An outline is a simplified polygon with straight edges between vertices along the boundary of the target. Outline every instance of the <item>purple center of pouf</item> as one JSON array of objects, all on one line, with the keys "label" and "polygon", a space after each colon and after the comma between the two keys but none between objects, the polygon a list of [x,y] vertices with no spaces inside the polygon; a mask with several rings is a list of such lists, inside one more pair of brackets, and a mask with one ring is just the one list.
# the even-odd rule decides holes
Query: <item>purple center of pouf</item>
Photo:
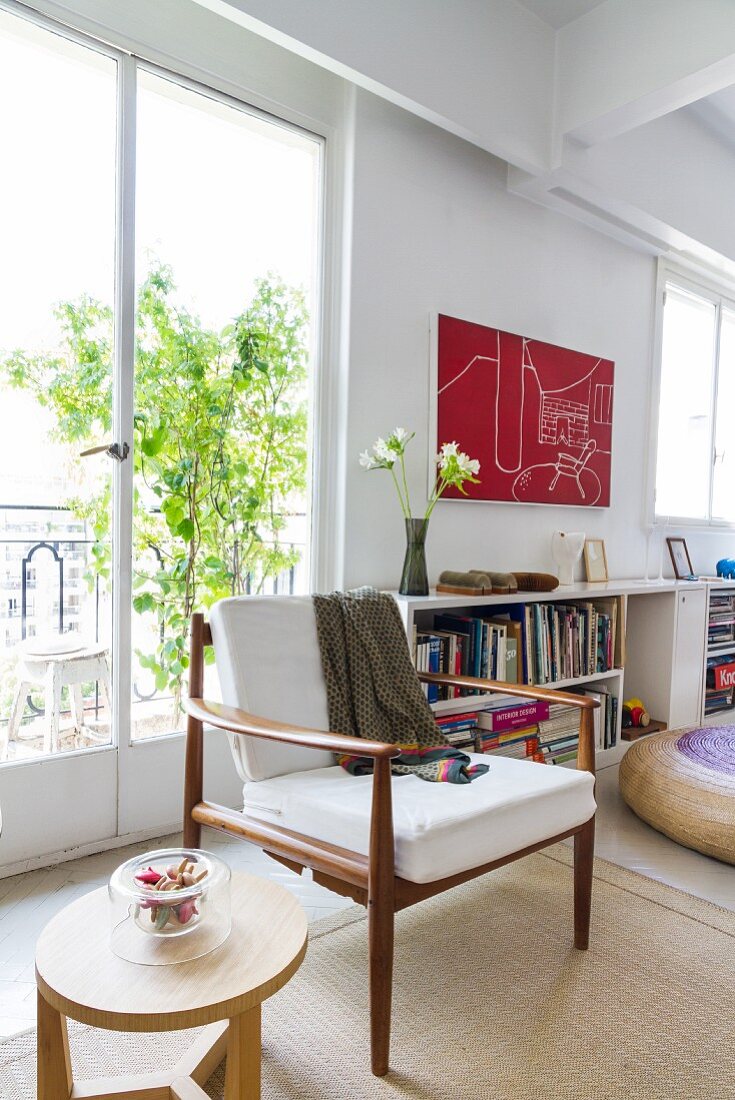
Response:
[{"label": "purple center of pouf", "polygon": [[715,726],[688,730],[676,742],[678,750],[691,760],[703,767],[730,775],[735,776],[735,726]]}]

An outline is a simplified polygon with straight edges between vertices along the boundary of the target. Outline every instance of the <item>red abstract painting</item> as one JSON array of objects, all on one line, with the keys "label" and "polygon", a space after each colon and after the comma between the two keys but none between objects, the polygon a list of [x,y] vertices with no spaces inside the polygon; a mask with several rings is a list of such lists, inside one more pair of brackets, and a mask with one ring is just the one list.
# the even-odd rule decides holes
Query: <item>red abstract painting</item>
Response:
[{"label": "red abstract painting", "polygon": [[437,445],[456,440],[461,450],[480,461],[480,484],[465,486],[471,499],[604,507],[610,504],[610,483],[614,368],[612,361],[439,314],[437,329]]}]

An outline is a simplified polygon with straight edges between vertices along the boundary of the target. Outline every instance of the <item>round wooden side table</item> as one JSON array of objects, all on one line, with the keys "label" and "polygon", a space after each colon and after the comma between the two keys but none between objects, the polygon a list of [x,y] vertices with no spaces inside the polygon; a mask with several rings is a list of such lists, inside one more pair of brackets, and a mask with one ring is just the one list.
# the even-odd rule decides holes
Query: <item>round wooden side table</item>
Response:
[{"label": "round wooden side table", "polygon": [[[72,1094],[90,1100],[207,1100],[202,1086],[227,1053],[225,1100],[258,1100],[260,1095],[261,1003],[283,986],[298,969],[307,949],[307,923],[304,911],[290,893],[272,881],[234,872],[231,879],[232,929],[226,941],[212,953],[192,961],[166,965],[150,965],[128,962],[112,953],[107,888],[98,889],[73,902],[54,917],[40,935],[36,953],[36,976],[38,992],[37,1100],[68,1100]],[[95,1027],[124,1032],[160,1032],[208,1025],[171,1071],[98,1079],[74,1087],[66,1024],[67,1017]]]}]

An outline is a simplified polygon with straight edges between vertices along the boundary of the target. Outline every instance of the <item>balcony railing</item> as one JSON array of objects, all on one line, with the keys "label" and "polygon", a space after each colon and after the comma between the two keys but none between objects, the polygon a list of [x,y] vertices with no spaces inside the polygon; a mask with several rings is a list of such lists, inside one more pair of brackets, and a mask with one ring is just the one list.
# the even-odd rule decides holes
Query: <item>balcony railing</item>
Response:
[{"label": "balcony railing", "polygon": [[[0,504],[0,557],[5,567],[0,578],[0,657],[11,652],[18,643],[41,631],[78,631],[97,644],[109,637],[109,595],[106,584],[96,572],[91,589],[84,588],[82,573],[93,565],[91,547],[97,543],[82,524],[73,536],[68,522],[69,510],[52,506]],[[295,565],[276,576],[264,578],[246,574],[244,581],[245,593],[259,591],[277,594],[289,594],[306,590],[303,557]],[[149,703],[153,699],[167,700],[169,693],[157,691],[153,685],[133,682],[133,702]],[[95,685],[94,700],[89,699],[89,708],[98,719],[100,708],[99,690]],[[29,698],[30,719],[44,713]],[[280,543],[287,550],[302,550],[301,543]],[[0,723],[5,724],[10,720],[4,704],[0,713]],[[233,573],[237,572],[238,545],[234,549]],[[34,516],[32,522],[25,517],[30,513]]]}]

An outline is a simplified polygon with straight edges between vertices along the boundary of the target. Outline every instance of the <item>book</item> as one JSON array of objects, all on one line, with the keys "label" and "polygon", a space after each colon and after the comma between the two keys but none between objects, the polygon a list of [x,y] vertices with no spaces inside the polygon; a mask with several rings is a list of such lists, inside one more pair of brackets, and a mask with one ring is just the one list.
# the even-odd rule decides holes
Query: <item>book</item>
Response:
[{"label": "book", "polygon": [[607,696],[595,689],[584,687],[574,689],[579,694],[587,695],[596,700],[601,705],[593,711],[594,734],[595,748],[601,750],[607,747],[604,743],[605,735],[605,712]]},{"label": "book", "polygon": [[[431,634],[427,635],[428,653],[428,664],[427,671],[437,673],[441,672],[442,639],[436,635]],[[430,703],[435,702],[439,699],[439,685],[435,684],[428,684],[427,698]]]},{"label": "book", "polygon": [[523,728],[533,723],[537,724],[540,720],[547,719],[549,715],[549,703],[537,700],[530,701],[492,710],[483,711],[479,713],[477,719],[479,727],[497,733],[510,731]]},{"label": "book", "polygon": [[513,742],[500,743],[484,737],[481,738],[481,752],[485,754],[520,759],[526,759],[539,754],[538,740],[532,735]]},{"label": "book", "polygon": [[481,692],[474,696],[459,696],[452,699],[438,701],[434,706],[435,715],[442,716],[455,713],[478,713],[482,711],[501,709],[510,705],[515,705],[517,701],[515,697],[499,693]]},{"label": "book", "polygon": [[492,616],[486,621],[500,628],[504,642],[504,667],[502,671],[498,670],[497,679],[510,683],[523,683],[523,661],[521,652],[522,642],[521,623],[512,619],[506,614]]},{"label": "book", "polygon": [[[462,645],[461,666],[461,675],[479,676],[482,656],[482,620],[466,616],[457,616],[449,614],[436,614],[434,620],[434,627],[441,631],[450,631],[464,637],[467,641]],[[461,688],[460,694],[468,695],[476,693],[475,689]]]}]

